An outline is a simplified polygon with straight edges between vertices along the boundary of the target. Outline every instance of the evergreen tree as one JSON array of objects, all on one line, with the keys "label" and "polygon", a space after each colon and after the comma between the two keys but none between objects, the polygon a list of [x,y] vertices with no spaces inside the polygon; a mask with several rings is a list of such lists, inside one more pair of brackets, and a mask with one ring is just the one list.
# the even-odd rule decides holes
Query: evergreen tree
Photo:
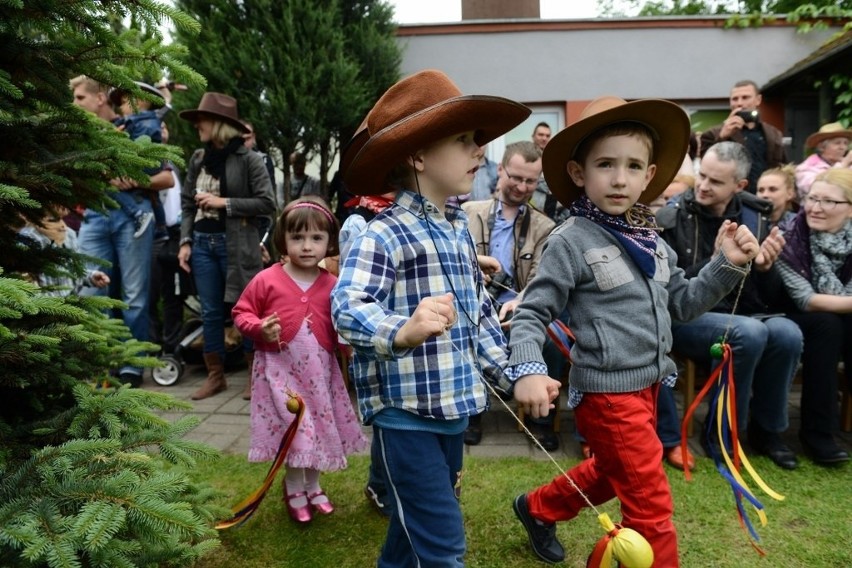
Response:
[{"label": "evergreen tree", "polygon": [[[401,55],[395,40],[391,6],[380,0],[242,0],[177,0],[177,6],[197,19],[202,25],[201,35],[190,43],[179,30],[176,37],[191,47],[187,62],[207,77],[210,90],[223,92],[238,98],[241,116],[252,122],[261,142],[278,149],[285,162],[292,150],[320,156],[322,182],[327,180],[328,169],[341,141],[347,141],[364,115],[379,95],[397,79]],[[180,142],[188,149],[197,145],[197,137],[186,133]],[[188,102],[186,96],[176,97],[175,106],[193,104],[199,99],[196,92]]]},{"label": "evergreen tree", "polygon": [[[0,566],[107,566],[111,567],[187,565],[217,544],[209,489],[190,482],[177,464],[187,466],[214,450],[182,438],[195,422],[186,418],[172,423],[158,416],[165,410],[189,408],[168,395],[111,386],[108,372],[125,364],[145,363],[135,355],[147,347],[134,342],[123,322],[105,317],[104,310],[121,304],[105,298],[55,297],[42,294],[26,275],[82,274],[84,259],[62,248],[35,249],[17,237],[16,229],[25,221],[38,223],[52,207],[82,205],[103,210],[110,203],[108,178],[125,175],[142,181],[144,168],[180,156],[173,147],[134,142],[105,122],[73,106],[68,80],[81,73],[106,84],[131,88],[139,76],[158,77],[165,69],[181,81],[201,87],[204,79],[180,62],[182,49],[164,45],[158,27],[169,19],[185,30],[198,29],[195,22],[172,7],[152,1],[81,0],[77,2],[5,0],[0,7],[0,187],[0,335]],[[115,32],[114,24],[128,18],[147,31]]]}]

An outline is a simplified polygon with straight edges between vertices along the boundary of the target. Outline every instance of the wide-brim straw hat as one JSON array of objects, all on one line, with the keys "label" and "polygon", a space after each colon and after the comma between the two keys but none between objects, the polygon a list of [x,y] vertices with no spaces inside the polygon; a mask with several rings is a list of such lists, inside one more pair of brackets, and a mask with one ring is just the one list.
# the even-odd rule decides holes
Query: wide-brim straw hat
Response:
[{"label": "wide-brim straw hat", "polygon": [[[151,102],[151,109],[157,109],[163,107],[166,101],[162,93],[154,86],[141,81],[133,81],[141,90],[160,98],[158,98],[156,102]],[[109,91],[108,97],[111,103],[117,106],[122,104],[122,98],[131,92],[127,89],[119,88],[114,88]]]},{"label": "wide-brim straw hat", "polygon": [[205,92],[202,97],[197,109],[182,110],[179,114],[180,118],[187,120],[194,123],[203,115],[208,115],[228,123],[235,127],[240,131],[247,134],[249,130],[239,118],[237,102],[233,97],[221,93],[213,92]]},{"label": "wide-brim straw hat", "polygon": [[639,199],[640,203],[648,204],[664,191],[682,165],[687,151],[690,134],[690,123],[686,112],[673,102],[659,99],[646,99],[629,102],[615,96],[604,96],[589,103],[582,112],[578,121],[562,130],[549,141],[543,152],[543,173],[551,193],[567,208],[583,193],[583,189],[574,183],[567,171],[568,162],[574,159],[578,148],[583,141],[600,128],[616,123],[627,122],[639,123],[650,129],[654,135],[652,163],[656,164],[656,173]]},{"label": "wide-brim straw hat", "polygon": [[482,146],[520,124],[532,111],[520,103],[502,97],[482,95],[463,95],[448,76],[438,70],[424,70],[401,80],[392,86],[380,97],[342,153],[340,170],[349,192],[358,195],[376,195],[388,192],[385,182],[390,171],[410,155],[448,136],[470,131],[475,131],[474,141]]},{"label": "wide-brim straw hat", "polygon": [[844,128],[842,124],[838,122],[824,124],[817,132],[812,134],[806,139],[805,146],[807,148],[816,148],[822,141],[834,138],[845,138],[852,141],[852,130]]}]

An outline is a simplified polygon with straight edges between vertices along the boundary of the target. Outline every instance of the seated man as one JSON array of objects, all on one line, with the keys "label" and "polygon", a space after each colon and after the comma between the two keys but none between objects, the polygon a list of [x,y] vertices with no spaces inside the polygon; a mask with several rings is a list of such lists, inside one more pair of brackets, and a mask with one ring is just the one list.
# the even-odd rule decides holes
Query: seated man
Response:
[{"label": "seated man", "polygon": [[[736,142],[720,142],[709,148],[702,161],[695,189],[688,189],[676,204],[662,208],[657,214],[657,222],[664,229],[662,236],[678,254],[678,266],[685,270],[687,277],[694,276],[708,262],[719,246],[718,233],[725,219],[748,226],[761,242],[761,247],[742,290],[735,290],[712,310],[688,323],[672,321],[673,350],[700,363],[711,364],[710,347],[726,334],[733,354],[738,427],[740,433],[748,431],[748,439],[755,453],[768,455],[780,468],[791,469],[797,467],[796,456],[779,436],[788,428],[787,406],[789,389],[803,348],[802,333],[798,327],[771,307],[779,305],[783,286],[774,264],[784,244],[784,238],[768,219],[773,205],[744,191],[751,162],[746,149]],[[680,444],[680,429],[672,389],[661,388],[658,406],[658,434],[665,448]],[[737,315],[731,315],[735,306]]]},{"label": "seated man", "polygon": [[[519,303],[519,296],[535,274],[546,239],[555,224],[543,214],[528,206],[527,202],[537,186],[542,167],[541,152],[532,142],[523,141],[509,144],[498,167],[497,187],[492,199],[466,202],[463,207],[469,218],[469,230],[476,246],[476,254],[494,257],[503,270],[489,277],[488,288],[499,307],[499,319],[504,322]],[[533,421],[533,432],[546,451],[558,449],[558,439],[553,431],[554,418],[558,408],[558,403],[547,417]],[[550,377],[558,378],[565,360],[554,346],[546,344],[544,350],[548,356]],[[471,416],[464,443],[475,445],[481,441],[481,415]]]}]

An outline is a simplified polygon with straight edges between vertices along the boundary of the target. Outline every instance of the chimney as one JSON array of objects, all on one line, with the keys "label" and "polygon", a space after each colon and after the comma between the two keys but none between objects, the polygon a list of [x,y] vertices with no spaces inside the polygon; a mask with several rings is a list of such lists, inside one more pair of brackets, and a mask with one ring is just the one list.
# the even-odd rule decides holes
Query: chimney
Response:
[{"label": "chimney", "polygon": [[462,21],[486,19],[492,20],[507,19],[540,19],[540,9],[539,0],[462,0]]}]

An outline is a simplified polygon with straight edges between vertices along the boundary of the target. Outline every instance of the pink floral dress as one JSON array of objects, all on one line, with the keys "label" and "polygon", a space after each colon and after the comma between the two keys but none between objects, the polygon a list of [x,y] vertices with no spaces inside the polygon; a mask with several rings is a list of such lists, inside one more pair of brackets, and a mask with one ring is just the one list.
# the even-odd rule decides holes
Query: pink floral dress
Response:
[{"label": "pink floral dress", "polygon": [[321,347],[305,321],[292,341],[282,345],[282,352],[256,351],[252,375],[253,381],[251,423],[251,441],[248,460],[254,462],[273,460],[285,431],[295,418],[286,408],[289,389],[300,395],[305,402],[305,413],[285,460],[287,467],[311,468],[323,471],[343,470],[347,465],[346,456],[364,450],[368,446],[344,383],[336,357]]}]

